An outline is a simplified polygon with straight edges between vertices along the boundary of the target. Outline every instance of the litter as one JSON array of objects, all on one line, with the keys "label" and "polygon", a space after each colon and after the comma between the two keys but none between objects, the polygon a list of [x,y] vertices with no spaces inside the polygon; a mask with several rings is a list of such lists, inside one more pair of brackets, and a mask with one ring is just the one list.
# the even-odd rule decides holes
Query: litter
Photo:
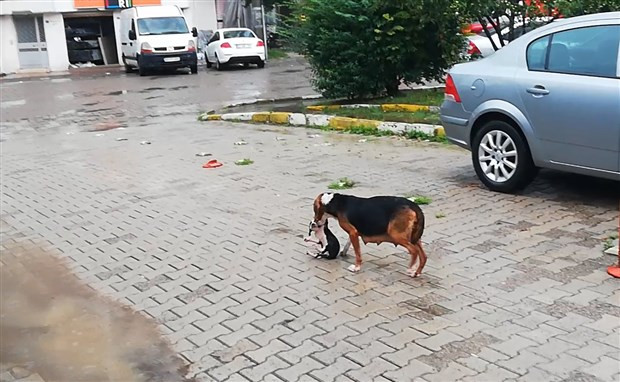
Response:
[{"label": "litter", "polygon": [[235,142],[234,145],[240,146],[249,144],[247,142],[242,140],[242,141]]},{"label": "litter", "polygon": [[205,152],[201,152],[196,154],[195,155],[195,156],[200,157],[205,157],[210,156],[213,154]]},{"label": "litter", "polygon": [[67,132],[66,135],[72,135],[76,133],[73,132]]},{"label": "litter", "polygon": [[358,142],[361,143],[365,143],[369,140],[365,139],[359,139]]},{"label": "litter", "polygon": [[309,133],[308,138],[318,138],[322,136],[319,134],[310,134]]},{"label": "litter", "polygon": [[126,141],[129,139],[120,137],[115,140],[117,141]]},{"label": "litter", "polygon": [[224,165],[215,159],[209,161],[202,166],[204,168],[217,168],[222,166]]},{"label": "litter", "polygon": [[322,145],[324,146],[333,146],[333,143],[332,143],[327,142]]},{"label": "litter", "polygon": [[149,145],[152,143],[149,141],[143,141],[139,143],[142,145]]},{"label": "litter", "polygon": [[98,137],[104,136],[104,134],[100,133],[94,135]]},{"label": "litter", "polygon": [[284,141],[287,139],[283,137],[276,137],[276,140],[279,141]]}]

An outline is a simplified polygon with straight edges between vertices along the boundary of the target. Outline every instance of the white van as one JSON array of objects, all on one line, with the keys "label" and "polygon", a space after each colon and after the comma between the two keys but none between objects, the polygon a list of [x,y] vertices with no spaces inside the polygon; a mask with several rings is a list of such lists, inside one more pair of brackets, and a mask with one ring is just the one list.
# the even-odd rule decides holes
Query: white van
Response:
[{"label": "white van", "polygon": [[176,6],[142,6],[125,9],[121,13],[121,37],[123,60],[127,73],[137,69],[141,76],[146,75],[150,69],[161,68],[190,68],[192,74],[197,73],[197,63],[196,42],[197,32],[196,28],[189,29],[185,18],[181,9]]}]

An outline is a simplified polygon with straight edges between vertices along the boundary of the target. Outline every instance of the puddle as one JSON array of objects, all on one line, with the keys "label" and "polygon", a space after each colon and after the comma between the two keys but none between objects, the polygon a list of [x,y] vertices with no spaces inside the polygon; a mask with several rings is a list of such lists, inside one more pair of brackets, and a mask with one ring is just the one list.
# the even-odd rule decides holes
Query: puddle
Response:
[{"label": "puddle", "polygon": [[174,353],[158,331],[154,322],[129,308],[100,296],[79,281],[64,265],[61,260],[39,248],[27,249],[18,247],[4,249],[0,269],[1,305],[0,324],[0,346],[1,372],[10,370],[24,375],[31,374],[35,381],[37,375],[45,381],[188,381],[184,376],[187,370],[182,360]]},{"label": "puddle", "polygon": [[1,108],[5,108],[17,106],[21,106],[26,104],[26,100],[24,99],[19,99],[21,100],[7,101],[3,101],[0,105]]}]

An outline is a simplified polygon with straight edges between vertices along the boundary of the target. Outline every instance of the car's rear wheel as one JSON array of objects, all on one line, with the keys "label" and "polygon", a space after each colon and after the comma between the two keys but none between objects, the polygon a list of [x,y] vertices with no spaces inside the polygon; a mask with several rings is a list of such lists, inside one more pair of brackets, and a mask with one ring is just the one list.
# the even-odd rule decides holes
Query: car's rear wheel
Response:
[{"label": "car's rear wheel", "polygon": [[524,187],[534,178],[536,172],[527,143],[517,129],[509,123],[502,121],[489,121],[476,134],[472,143],[472,158],[475,170],[479,178],[485,186],[494,191],[503,192],[511,192]]},{"label": "car's rear wheel", "polygon": [[206,58],[206,66],[207,68],[211,68],[212,67],[212,63],[210,62],[208,58]]},{"label": "car's rear wheel", "polygon": [[258,67],[259,68],[264,68],[265,66],[265,62],[263,61],[259,61],[258,65],[257,63]]},{"label": "car's rear wheel", "polygon": [[198,72],[198,68],[197,64],[195,65],[191,65],[190,68],[191,74],[197,74]]},{"label": "car's rear wheel", "polygon": [[216,56],[218,55],[215,56],[216,60],[215,66],[216,70],[220,71],[223,70],[223,66],[220,62],[218,57]]}]

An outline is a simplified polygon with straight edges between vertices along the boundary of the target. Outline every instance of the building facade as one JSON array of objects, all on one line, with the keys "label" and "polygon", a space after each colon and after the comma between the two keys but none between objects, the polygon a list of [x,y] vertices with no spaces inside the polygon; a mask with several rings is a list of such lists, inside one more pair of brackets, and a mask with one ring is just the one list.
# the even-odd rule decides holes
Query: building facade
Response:
[{"label": "building facade", "polygon": [[183,10],[190,28],[195,27],[200,30],[213,30],[217,29],[216,0],[0,0],[0,72],[6,74],[32,70],[53,71],[65,71],[72,65],[112,65],[122,63],[120,27],[120,13],[122,9],[132,6],[161,5],[177,5]]}]

